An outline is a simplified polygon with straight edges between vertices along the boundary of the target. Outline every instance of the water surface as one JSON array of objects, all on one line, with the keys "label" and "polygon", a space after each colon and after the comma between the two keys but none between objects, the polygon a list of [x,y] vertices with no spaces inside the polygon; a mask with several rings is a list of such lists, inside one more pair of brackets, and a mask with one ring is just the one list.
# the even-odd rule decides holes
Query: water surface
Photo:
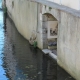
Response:
[{"label": "water surface", "polygon": [[3,68],[4,63],[3,58],[4,60],[4,54],[3,56],[4,50],[3,52],[4,46],[4,38],[5,40],[4,34],[3,21],[3,13],[4,12],[0,11],[0,80],[8,80],[7,76],[6,78],[5,68]]}]

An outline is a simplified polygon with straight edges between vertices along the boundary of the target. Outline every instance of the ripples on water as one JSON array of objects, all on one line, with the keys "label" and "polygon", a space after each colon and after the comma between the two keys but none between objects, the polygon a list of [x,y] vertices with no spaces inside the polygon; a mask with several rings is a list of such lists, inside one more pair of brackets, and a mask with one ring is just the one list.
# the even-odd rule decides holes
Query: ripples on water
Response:
[{"label": "ripples on water", "polygon": [[6,75],[5,72],[5,71],[2,65],[3,65],[3,61],[4,55],[3,54],[4,42],[4,35],[3,22],[3,12],[0,11],[0,80],[8,80],[6,76],[4,75]]},{"label": "ripples on water", "polygon": [[5,46],[4,55],[6,56],[5,58],[5,62],[7,65],[6,64],[7,70],[7,74],[11,80],[56,80],[56,74],[57,70],[56,72],[57,69],[56,64],[53,63],[47,56],[43,56],[43,54],[41,50],[37,49],[37,50],[35,49],[31,46],[30,46],[29,42],[25,39],[19,34],[11,20],[8,17],[6,23],[7,23],[6,27],[7,25],[6,32],[5,43],[4,48]]}]

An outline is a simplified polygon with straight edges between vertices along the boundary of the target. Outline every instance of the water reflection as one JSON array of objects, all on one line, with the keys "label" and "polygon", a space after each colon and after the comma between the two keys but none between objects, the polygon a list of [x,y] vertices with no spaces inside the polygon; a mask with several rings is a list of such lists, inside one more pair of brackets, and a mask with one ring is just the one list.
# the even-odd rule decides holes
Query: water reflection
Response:
[{"label": "water reflection", "polygon": [[[6,31],[4,51],[5,58],[4,63],[5,63],[7,68],[6,69],[7,74],[10,79],[11,80],[57,80],[56,78],[56,74],[57,70],[56,72],[57,68],[55,63],[54,65],[54,62],[51,60],[50,59],[48,56],[43,55],[42,51],[37,48],[38,49],[35,49],[31,46],[30,45],[27,40],[22,37],[18,32],[14,26],[14,25],[8,17],[7,19],[7,23],[6,27],[7,25]],[[53,68],[54,66],[54,70]]]},{"label": "water reflection", "polygon": [[3,13],[4,12],[0,11],[0,80],[8,80],[6,76],[5,75],[5,71],[3,67],[3,60],[4,56],[3,53],[4,41],[4,35],[3,22]]}]

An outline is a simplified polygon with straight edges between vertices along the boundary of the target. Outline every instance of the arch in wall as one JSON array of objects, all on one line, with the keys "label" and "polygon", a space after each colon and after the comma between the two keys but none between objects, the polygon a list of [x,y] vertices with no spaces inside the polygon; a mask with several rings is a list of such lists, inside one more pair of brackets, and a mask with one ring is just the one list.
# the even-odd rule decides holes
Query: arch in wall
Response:
[{"label": "arch in wall", "polygon": [[[47,48],[52,49],[57,49],[57,41],[58,27],[58,21],[57,20],[52,14],[48,13],[44,13],[42,16],[42,26],[43,40],[43,49],[49,49]],[[55,46],[56,47],[53,46],[54,44]]]}]

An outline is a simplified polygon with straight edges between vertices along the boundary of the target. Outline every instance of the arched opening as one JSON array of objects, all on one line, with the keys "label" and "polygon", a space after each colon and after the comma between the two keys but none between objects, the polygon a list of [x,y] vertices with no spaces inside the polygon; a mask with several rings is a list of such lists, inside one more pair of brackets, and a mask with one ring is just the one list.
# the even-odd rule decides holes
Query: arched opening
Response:
[{"label": "arched opening", "polygon": [[43,13],[42,20],[42,26],[43,40],[43,49],[49,49],[50,50],[57,55],[57,40],[58,26],[58,22],[56,18],[51,14],[47,13],[46,13],[44,15]]}]

